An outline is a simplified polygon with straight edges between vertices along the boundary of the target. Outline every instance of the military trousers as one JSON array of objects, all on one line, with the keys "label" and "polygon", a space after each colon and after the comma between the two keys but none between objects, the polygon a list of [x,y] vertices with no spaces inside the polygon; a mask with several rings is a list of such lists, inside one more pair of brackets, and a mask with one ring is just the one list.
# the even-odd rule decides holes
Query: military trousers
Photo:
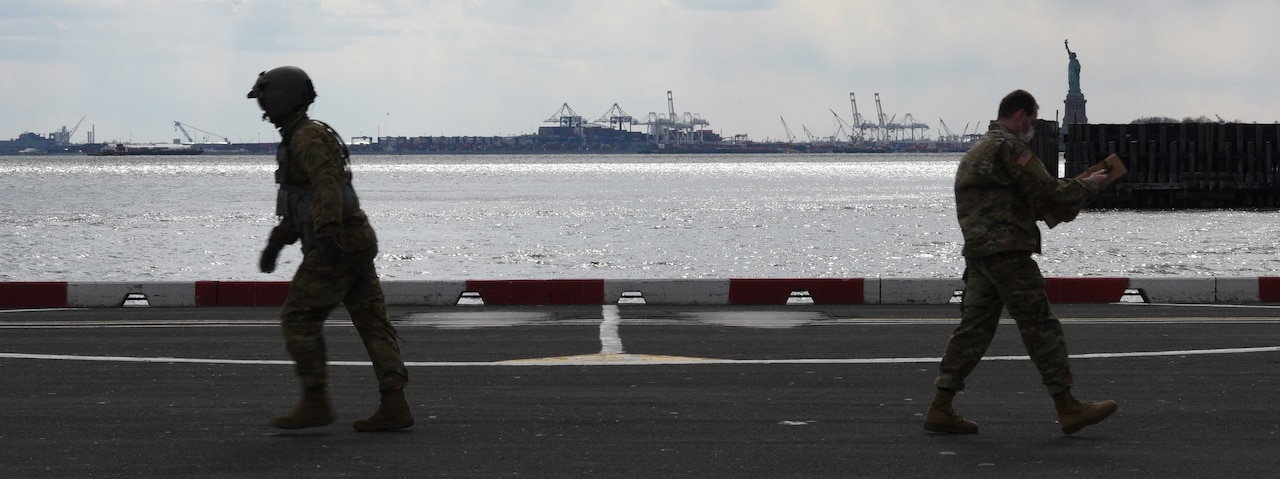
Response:
[{"label": "military trousers", "polygon": [[314,249],[304,255],[303,261],[290,283],[287,298],[281,312],[281,326],[287,349],[295,363],[296,372],[304,388],[326,386],[328,378],[326,348],[322,332],[324,322],[332,311],[341,303],[345,306],[373,365],[380,391],[400,390],[407,384],[408,377],[398,344],[398,336],[387,315],[384,296],[372,260],[372,254],[354,255],[352,264],[331,265],[327,263],[321,251]]},{"label": "military trousers", "polygon": [[965,389],[965,380],[978,364],[991,344],[1004,308],[1016,323],[1023,343],[1042,380],[1051,395],[1069,391],[1073,383],[1063,331],[1059,320],[1053,315],[1044,289],[1045,281],[1030,252],[1005,252],[980,258],[966,258],[966,265],[960,323],[949,338],[934,385],[938,387],[957,391]]}]

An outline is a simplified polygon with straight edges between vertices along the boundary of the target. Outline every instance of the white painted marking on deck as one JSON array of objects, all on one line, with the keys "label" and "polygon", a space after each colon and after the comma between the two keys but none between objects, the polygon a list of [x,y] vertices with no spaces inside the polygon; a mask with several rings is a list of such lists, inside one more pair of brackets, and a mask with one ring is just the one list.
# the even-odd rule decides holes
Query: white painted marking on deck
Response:
[{"label": "white painted marking on deck", "polygon": [[[937,357],[793,359],[723,359],[654,355],[601,353],[590,355],[491,361],[450,362],[444,361],[421,362],[407,361],[406,367],[580,366],[611,365],[768,365],[811,364],[848,365],[938,363],[942,359]],[[0,354],[0,359],[54,360],[104,362],[248,365],[293,365],[291,360],[256,360],[197,358],[33,354],[6,352]],[[1074,354],[1071,359],[1101,359],[1261,353],[1280,352],[1280,346],[1263,347],[1131,352]],[[1029,356],[990,356],[982,359],[988,361],[1018,361],[1029,360]],[[367,367],[372,364],[367,361],[329,361],[331,366],[354,366]]]},{"label": "white painted marking on deck", "polygon": [[600,325],[601,354],[623,354],[623,349],[622,342],[619,333],[619,325],[621,320],[619,310],[617,305],[604,305],[602,308],[602,315],[603,319]]},{"label": "white painted marking on deck", "polygon": [[1280,305],[1254,304],[1232,304],[1226,303],[1222,304],[1214,303],[1109,303],[1114,305],[1118,304],[1126,306],[1148,306],[1171,307],[1201,307],[1208,308],[1239,309],[1280,309]]}]

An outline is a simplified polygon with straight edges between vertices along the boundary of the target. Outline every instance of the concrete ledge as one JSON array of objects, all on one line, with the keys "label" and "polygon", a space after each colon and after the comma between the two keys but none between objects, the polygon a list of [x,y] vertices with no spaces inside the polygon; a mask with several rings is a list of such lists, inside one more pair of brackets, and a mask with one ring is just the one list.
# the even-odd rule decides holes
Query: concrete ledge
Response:
[{"label": "concrete ledge", "polygon": [[955,292],[964,289],[964,281],[958,278],[926,278],[914,279],[892,278],[881,278],[879,282],[880,294],[880,304],[949,304]]},{"label": "concrete ledge", "polygon": [[882,300],[882,284],[883,280],[879,278],[864,278],[863,285],[863,297],[866,304],[881,304]]},{"label": "concrete ledge", "polygon": [[642,279],[640,280],[604,280],[604,301],[608,304],[618,303],[624,293],[636,292],[641,294],[646,304],[697,305],[705,304],[710,305],[729,304],[730,279],[684,279],[676,280]]},{"label": "concrete ledge", "polygon": [[[108,282],[72,282],[67,284],[66,303],[68,307],[121,307],[127,299],[138,301],[146,300],[144,305],[154,307],[190,307],[196,305],[195,284],[190,282],[166,282],[144,283]],[[131,295],[140,295],[132,298]]]},{"label": "concrete ledge", "polygon": [[1146,301],[1154,303],[1178,303],[1197,304],[1212,303],[1216,301],[1217,281],[1212,277],[1134,277],[1129,280],[1129,288],[1139,290]]},{"label": "concrete ledge", "polygon": [[466,281],[387,281],[381,283],[386,303],[390,305],[415,305],[448,306],[456,305],[466,288]]},{"label": "concrete ledge", "polygon": [[1257,303],[1261,301],[1259,283],[1259,277],[1216,277],[1215,282],[1215,303],[1235,304],[1246,303]]}]

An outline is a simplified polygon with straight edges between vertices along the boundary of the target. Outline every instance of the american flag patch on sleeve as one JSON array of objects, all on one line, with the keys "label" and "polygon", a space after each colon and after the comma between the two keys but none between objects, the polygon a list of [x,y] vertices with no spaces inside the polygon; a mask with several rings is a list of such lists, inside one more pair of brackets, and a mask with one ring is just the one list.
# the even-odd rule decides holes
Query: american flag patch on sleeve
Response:
[{"label": "american flag patch on sleeve", "polygon": [[1020,167],[1026,167],[1032,157],[1031,151],[1024,151],[1019,157],[1016,161]]}]

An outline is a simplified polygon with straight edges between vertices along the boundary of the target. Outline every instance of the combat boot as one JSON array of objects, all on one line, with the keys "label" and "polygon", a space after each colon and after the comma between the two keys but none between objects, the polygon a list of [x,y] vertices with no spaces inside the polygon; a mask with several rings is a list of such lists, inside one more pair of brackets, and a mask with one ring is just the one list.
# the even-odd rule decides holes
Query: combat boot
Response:
[{"label": "combat boot", "polygon": [[413,426],[414,422],[402,389],[381,392],[381,403],[378,409],[372,416],[359,419],[353,422],[353,426],[356,431],[369,432],[403,429]]},{"label": "combat boot", "polygon": [[977,423],[966,419],[953,410],[952,401],[956,391],[938,388],[934,399],[928,409],[923,427],[926,431],[943,433],[960,434],[976,434],[979,428]]},{"label": "combat boot", "polygon": [[303,398],[290,413],[275,417],[272,421],[272,426],[282,429],[298,429],[328,425],[332,423],[335,419],[326,391],[324,387],[311,387],[303,389]]},{"label": "combat boot", "polygon": [[1090,425],[1096,424],[1104,420],[1117,410],[1118,406],[1116,402],[1111,400],[1096,402],[1080,402],[1068,391],[1054,396],[1055,406],[1059,419],[1059,423],[1064,434],[1070,435]]}]

